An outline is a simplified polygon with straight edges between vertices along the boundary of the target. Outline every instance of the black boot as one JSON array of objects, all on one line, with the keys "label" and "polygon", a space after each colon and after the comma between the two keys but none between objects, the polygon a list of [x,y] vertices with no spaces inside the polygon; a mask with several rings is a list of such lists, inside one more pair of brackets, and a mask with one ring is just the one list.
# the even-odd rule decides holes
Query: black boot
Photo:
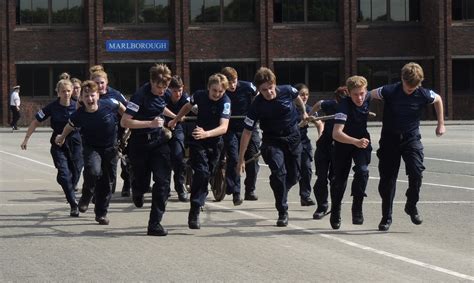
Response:
[{"label": "black boot", "polygon": [[279,217],[276,224],[279,227],[286,227],[288,224],[288,212],[282,212],[284,213],[279,213]]},{"label": "black boot", "polygon": [[363,197],[355,197],[353,198],[352,209],[352,223],[355,225],[362,225],[364,221],[363,213],[362,208],[363,201]]},{"label": "black boot", "polygon": [[331,207],[330,223],[332,228],[337,230],[338,229],[340,228],[341,222],[341,215],[340,217],[341,211],[341,205],[340,203],[338,204],[332,204]]},{"label": "black boot", "polygon": [[196,207],[191,207],[188,217],[188,227],[191,229],[200,229],[199,213],[200,213],[199,207],[195,208]]},{"label": "black boot", "polygon": [[130,191],[131,189],[129,180],[124,180],[123,187],[122,186],[121,196],[124,197],[130,197]]},{"label": "black boot", "polygon": [[416,205],[411,204],[407,202],[404,210],[410,217],[413,224],[418,225],[422,224],[423,220],[421,216],[422,215],[419,215]]}]

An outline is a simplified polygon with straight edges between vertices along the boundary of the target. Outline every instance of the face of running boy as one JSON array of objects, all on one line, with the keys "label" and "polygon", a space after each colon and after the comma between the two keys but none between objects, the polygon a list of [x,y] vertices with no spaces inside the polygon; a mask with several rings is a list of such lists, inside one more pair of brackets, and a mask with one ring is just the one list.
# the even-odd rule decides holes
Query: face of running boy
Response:
[{"label": "face of running boy", "polygon": [[262,96],[263,94],[264,99],[268,100],[272,100],[276,98],[277,95],[276,90],[276,83],[266,82],[259,86],[258,91],[259,91]]},{"label": "face of running boy", "polygon": [[209,99],[214,100],[212,101],[217,101],[222,98],[226,90],[222,85],[223,84],[215,83],[211,85],[210,85],[208,89],[209,93]]}]

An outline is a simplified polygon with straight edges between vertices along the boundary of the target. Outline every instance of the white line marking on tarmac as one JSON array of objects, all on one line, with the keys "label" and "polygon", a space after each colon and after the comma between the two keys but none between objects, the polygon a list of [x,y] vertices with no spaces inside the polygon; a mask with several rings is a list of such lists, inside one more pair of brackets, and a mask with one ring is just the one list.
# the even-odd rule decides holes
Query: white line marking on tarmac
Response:
[{"label": "white line marking on tarmac", "polygon": [[[432,160],[448,162],[456,163],[467,164],[474,165],[474,162],[464,161],[453,160],[447,159],[434,158],[428,157],[424,157],[425,160]],[[376,151],[371,151],[373,152],[371,153],[376,155]]]},{"label": "white line marking on tarmac", "polygon": [[[470,187],[457,186],[447,185],[433,183],[429,183],[423,182],[422,185],[427,185],[443,187],[449,188],[453,188],[469,190],[473,191],[474,189],[474,188]],[[397,182],[408,183],[408,181],[406,180],[401,180],[397,179]],[[369,179],[374,179],[378,180],[381,178],[379,177],[369,177]]]},{"label": "white line marking on tarmac", "polygon": [[39,164],[52,168],[56,168],[55,167],[49,164],[48,164],[38,161],[22,156],[7,152],[0,150],[0,153],[6,154],[12,156],[22,159],[23,159]]},{"label": "white line marking on tarmac", "polygon": [[[317,232],[312,231],[300,226],[289,224],[288,226],[294,229],[300,230],[305,232],[309,234],[315,234],[325,238],[337,241],[350,246],[374,253],[408,263],[415,265],[433,270],[439,272],[464,279],[474,281],[474,277],[466,274],[461,273],[447,269],[433,265],[409,258],[367,246],[363,245],[334,236]],[[244,211],[238,210],[234,210],[230,208],[212,203],[205,204],[220,209],[232,210],[235,212],[258,219],[264,220],[273,223],[274,221],[259,215]]]}]

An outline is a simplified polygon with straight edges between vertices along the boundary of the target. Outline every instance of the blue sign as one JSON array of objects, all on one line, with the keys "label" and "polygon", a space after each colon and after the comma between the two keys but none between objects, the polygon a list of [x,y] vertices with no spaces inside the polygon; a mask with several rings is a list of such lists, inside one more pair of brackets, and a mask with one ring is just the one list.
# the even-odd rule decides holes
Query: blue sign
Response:
[{"label": "blue sign", "polygon": [[169,40],[106,40],[106,51],[109,52],[164,52],[169,51]]}]

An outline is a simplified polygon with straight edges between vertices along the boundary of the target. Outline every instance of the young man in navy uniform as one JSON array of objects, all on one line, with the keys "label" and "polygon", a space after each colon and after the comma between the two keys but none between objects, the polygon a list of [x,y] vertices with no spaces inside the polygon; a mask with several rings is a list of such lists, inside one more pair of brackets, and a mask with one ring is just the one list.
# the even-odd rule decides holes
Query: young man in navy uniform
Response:
[{"label": "young man in navy uniform", "polygon": [[64,142],[69,133],[79,127],[82,136],[84,164],[84,187],[94,188],[95,204],[94,211],[96,216],[95,219],[100,225],[109,225],[109,220],[107,216],[108,208],[112,193],[112,185],[110,181],[113,173],[113,159],[117,154],[116,144],[117,140],[117,129],[118,125],[117,114],[123,113],[125,109],[123,105],[114,99],[99,99],[98,88],[97,84],[93,81],[85,81],[82,86],[81,99],[84,105],[71,115],[68,123],[61,134],[56,137],[55,142],[61,146]]},{"label": "young man in navy uniform", "polygon": [[301,154],[302,150],[300,132],[298,128],[296,107],[299,108],[302,114],[302,121],[308,118],[304,105],[296,89],[288,85],[277,86],[275,74],[269,69],[262,66],[255,75],[254,82],[260,94],[255,99],[252,104],[244,121],[244,129],[240,143],[239,160],[236,170],[239,176],[245,168],[245,155],[252,133],[255,128],[258,121],[260,121],[260,127],[262,131],[262,141],[261,152],[264,160],[271,170],[270,181],[270,185],[273,191],[275,199],[275,205],[278,211],[278,215],[277,226],[283,227],[288,225],[288,208],[287,197],[289,189],[298,182],[300,175]]},{"label": "young man in navy uniform", "polygon": [[[241,178],[236,173],[235,169],[238,162],[238,155],[240,140],[244,126],[244,119],[238,119],[232,118],[229,122],[229,127],[224,137],[226,156],[226,188],[227,194],[233,194],[233,201],[234,205],[239,205],[242,203],[241,194]],[[236,70],[231,67],[224,67],[221,71],[227,78],[229,82],[229,86],[226,92],[231,101],[232,107],[232,116],[245,116],[256,94],[256,87],[250,82],[238,80],[238,75]],[[244,182],[245,186],[245,193],[244,200],[258,200],[255,190],[257,175],[259,170],[258,159],[256,159],[246,164],[246,177]],[[260,145],[260,139],[257,128],[253,132],[247,151],[244,158],[249,159],[253,157],[258,153]]]},{"label": "young man in navy uniform", "polygon": [[[314,156],[315,169],[317,178],[313,188],[317,204],[317,208],[313,215],[313,219],[320,220],[326,215],[328,208],[328,183],[332,182],[334,177],[333,168],[334,161],[333,158],[333,150],[334,144],[332,136],[334,123],[334,119],[330,119],[324,122],[324,128],[321,135],[317,141]],[[348,92],[347,87],[343,86],[335,90],[335,99],[323,100],[318,101],[312,108],[309,114],[310,116],[322,109],[325,115],[334,115],[337,111],[338,104],[344,97],[348,96]]]},{"label": "young man in navy uniform", "polygon": [[227,131],[231,110],[231,103],[225,92],[228,87],[228,79],[222,74],[218,73],[209,77],[208,82],[208,89],[195,92],[192,96],[189,103],[185,104],[175,118],[169,122],[169,127],[173,129],[183,116],[190,112],[194,104],[198,106],[198,110],[196,126],[192,134],[193,139],[189,142],[190,150],[190,161],[193,172],[191,191],[191,205],[188,217],[188,225],[190,229],[200,229],[200,223],[199,219],[200,209],[205,203],[206,198],[208,194],[208,185],[210,177],[216,166],[219,159],[223,145],[222,136]]},{"label": "young man in navy uniform", "polygon": [[353,196],[352,209],[352,223],[356,225],[362,225],[364,220],[362,209],[363,200],[366,195],[365,192],[369,176],[368,164],[370,164],[372,148],[370,142],[370,136],[367,130],[367,120],[369,113],[370,94],[367,91],[367,81],[364,77],[358,76],[352,76],[347,79],[346,84],[350,97],[346,97],[340,103],[334,121],[333,133],[332,136],[335,141],[334,150],[334,179],[331,186],[331,198],[332,202],[331,209],[330,223],[333,229],[339,229],[341,224],[341,203],[346,188],[348,176],[352,165],[352,161],[354,161],[354,175],[351,190],[351,195]]},{"label": "young man in navy uniform", "polygon": [[[171,159],[173,174],[174,187],[180,202],[187,202],[188,200],[187,192],[185,188],[185,144],[184,146],[185,138],[185,132],[182,124],[178,123],[174,128],[172,137],[169,142],[171,154]],[[180,76],[176,75],[172,77],[169,87],[165,95],[165,99],[168,109],[175,114],[178,114],[181,108],[190,101],[188,94],[184,92],[184,85]],[[165,125],[171,120],[169,117],[165,116]]]},{"label": "young man in navy uniform", "polygon": [[424,155],[419,128],[421,115],[423,107],[428,104],[433,104],[435,109],[438,123],[435,132],[438,137],[445,133],[443,104],[440,96],[431,90],[420,87],[424,77],[423,70],[419,64],[411,62],[402,67],[401,76],[402,81],[391,85],[387,85],[370,91],[373,97],[384,101],[384,109],[382,130],[377,153],[379,160],[379,166],[380,180],[378,189],[382,200],[382,218],[378,227],[380,231],[388,231],[392,221],[392,209],[396,188],[396,184],[401,158],[403,158],[408,178],[408,188],[406,192],[407,199],[404,211],[410,216],[412,223],[418,225],[422,223],[422,218],[419,213],[416,205],[419,199],[419,194],[422,183],[422,173],[425,168],[423,164]]},{"label": "young man in navy uniform", "polygon": [[169,233],[161,224],[162,218],[165,212],[166,204],[170,190],[171,163],[170,156],[170,148],[164,130],[164,115],[168,115],[166,112],[166,103],[164,96],[172,77],[170,69],[165,64],[157,64],[150,68],[150,81],[141,86],[137,91],[130,99],[125,114],[122,116],[121,125],[126,128],[130,128],[132,130],[129,141],[129,156],[131,163],[134,177],[132,181],[132,198],[136,207],[142,207],[144,202],[144,193],[149,189],[151,174],[153,175],[152,197],[152,201],[148,225],[147,234],[153,236],[165,236]]}]

